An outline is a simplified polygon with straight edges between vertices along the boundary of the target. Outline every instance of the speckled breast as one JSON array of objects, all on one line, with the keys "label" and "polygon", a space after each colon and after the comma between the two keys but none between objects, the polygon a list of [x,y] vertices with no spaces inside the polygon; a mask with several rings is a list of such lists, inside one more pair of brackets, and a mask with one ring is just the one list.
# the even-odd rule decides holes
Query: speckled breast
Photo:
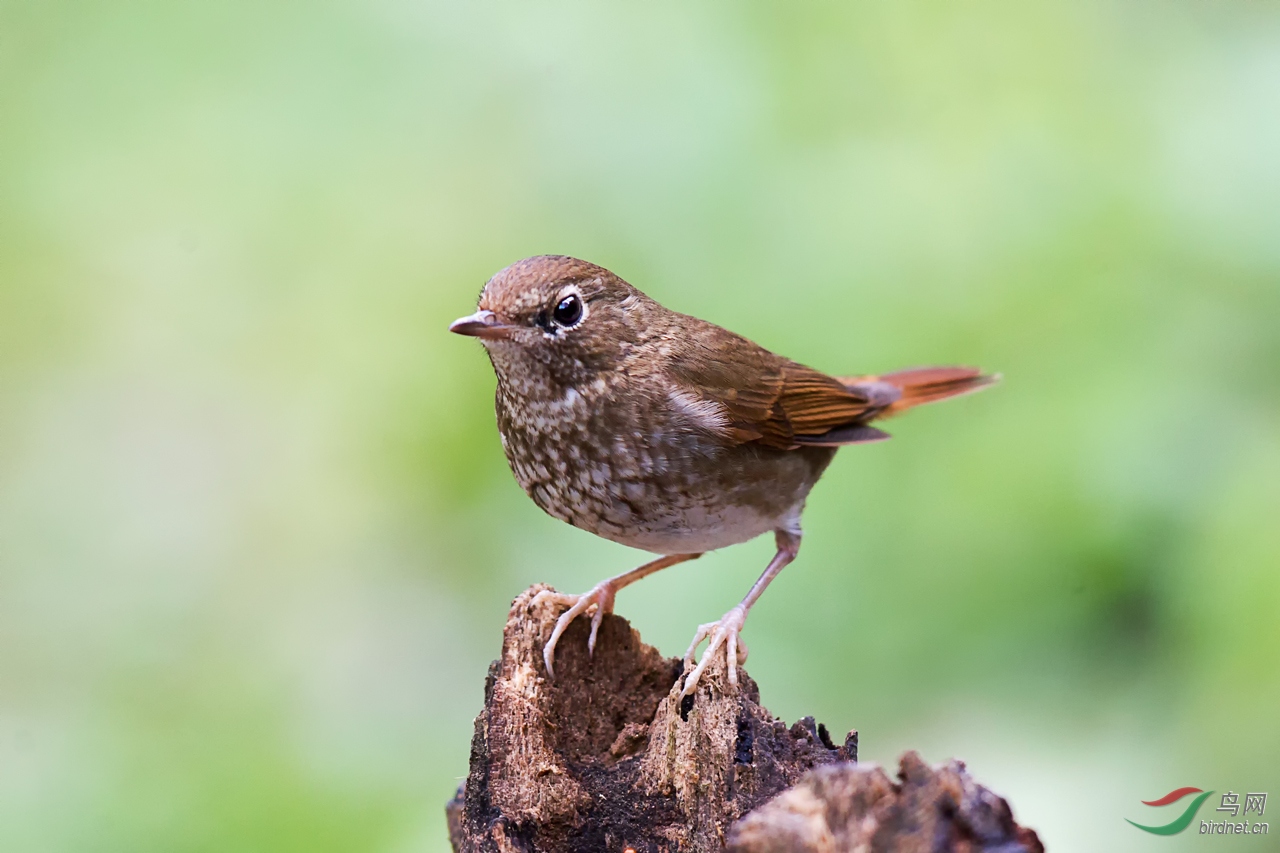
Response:
[{"label": "speckled breast", "polygon": [[565,522],[621,544],[661,554],[703,552],[743,542],[780,527],[795,527],[806,495],[835,451],[824,449],[781,451],[755,446],[726,446],[710,439],[666,412],[641,412],[624,405],[589,405],[585,397],[574,392],[554,401],[510,401],[498,387],[497,419],[504,450],[517,482],[545,512]]}]

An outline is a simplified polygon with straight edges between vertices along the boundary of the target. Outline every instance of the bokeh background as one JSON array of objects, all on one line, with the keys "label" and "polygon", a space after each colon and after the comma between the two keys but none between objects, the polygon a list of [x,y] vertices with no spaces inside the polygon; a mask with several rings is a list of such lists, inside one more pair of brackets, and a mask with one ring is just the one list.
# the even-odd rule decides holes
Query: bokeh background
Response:
[{"label": "bokeh background", "polygon": [[[644,558],[544,517],[510,479],[494,429],[491,370],[478,344],[445,333],[495,270],[530,253],[569,253],[606,265],[672,307],[716,321],[797,359],[834,372],[873,372],[922,363],[975,363],[1005,373],[997,390],[917,412],[893,424],[894,442],[844,451],[811,499],[805,550],[751,615],[749,668],[775,714],[861,730],[864,757],[891,764],[908,747],[935,761],[958,755],[1057,851],[1275,850],[1280,839],[1155,838],[1126,825],[1173,818],[1139,804],[1181,786],[1280,793],[1280,8],[1260,1],[764,3],[74,2],[0,2],[0,849],[8,851],[446,851],[443,805],[465,773],[470,727],[511,597],[537,580],[578,592]],[[669,655],[741,597],[771,553],[762,540],[657,575],[620,595],[618,610]]]}]

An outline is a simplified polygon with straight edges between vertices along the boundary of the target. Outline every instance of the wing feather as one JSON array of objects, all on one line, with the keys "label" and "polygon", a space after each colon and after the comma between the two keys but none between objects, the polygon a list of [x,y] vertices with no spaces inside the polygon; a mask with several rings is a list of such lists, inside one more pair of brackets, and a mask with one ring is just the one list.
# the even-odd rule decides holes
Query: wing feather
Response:
[{"label": "wing feather", "polygon": [[843,384],[840,380],[781,357],[741,337],[709,324],[694,330],[671,357],[667,375],[682,392],[719,403],[728,416],[727,440],[737,444],[753,442],[780,449],[793,449],[806,444],[829,445],[868,440],[869,434],[853,430],[841,434],[839,429],[859,425],[880,412],[884,405],[860,389]]}]

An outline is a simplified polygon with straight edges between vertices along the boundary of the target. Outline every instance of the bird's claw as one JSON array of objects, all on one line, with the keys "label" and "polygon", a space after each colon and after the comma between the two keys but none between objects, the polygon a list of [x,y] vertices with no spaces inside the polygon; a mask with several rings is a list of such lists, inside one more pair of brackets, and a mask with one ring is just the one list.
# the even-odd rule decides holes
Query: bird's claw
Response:
[{"label": "bird's claw", "polygon": [[588,647],[589,655],[593,655],[599,628],[605,614],[612,612],[616,590],[610,581],[604,581],[586,593],[578,595],[560,593],[553,590],[543,590],[536,594],[531,603],[534,606],[547,602],[568,608],[558,619],[550,637],[543,649],[544,662],[549,677],[554,678],[554,651],[560,637],[576,617],[589,610],[593,610]]},{"label": "bird's claw", "polygon": [[722,644],[724,644],[729,684],[736,687],[738,683],[737,668],[747,660],[748,650],[740,635],[746,616],[746,610],[740,605],[727,612],[719,621],[700,625],[685,656],[685,670],[694,664],[694,654],[699,644],[705,639],[709,639],[708,647],[697,664],[686,678],[681,695],[688,696],[693,693],[700,678]]}]

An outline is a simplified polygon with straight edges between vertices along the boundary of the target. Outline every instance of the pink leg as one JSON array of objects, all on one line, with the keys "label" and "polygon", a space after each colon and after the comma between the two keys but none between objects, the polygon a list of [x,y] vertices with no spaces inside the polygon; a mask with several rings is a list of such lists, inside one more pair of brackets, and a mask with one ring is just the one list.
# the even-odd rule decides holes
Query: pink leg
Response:
[{"label": "pink leg", "polygon": [[579,595],[564,594],[549,590],[540,591],[532,601],[534,605],[547,601],[570,608],[560,616],[544,649],[544,661],[549,676],[554,678],[553,661],[555,647],[560,637],[574,619],[579,615],[594,608],[588,645],[589,653],[593,654],[599,627],[605,614],[613,611],[614,600],[617,592],[628,585],[660,570],[701,556],[701,554],[678,554],[661,557],[633,570],[601,582],[589,592]]},{"label": "pink leg", "polygon": [[686,696],[693,693],[701,676],[721,644],[725,644],[729,683],[737,687],[737,666],[745,662],[748,651],[739,636],[749,610],[762,594],[774,577],[797,556],[801,536],[798,530],[794,531],[779,530],[775,532],[777,551],[774,558],[743,600],[718,621],[699,626],[685,657],[686,669],[693,665],[695,651],[703,639],[709,638],[709,645],[699,662],[686,679],[682,694]]}]

